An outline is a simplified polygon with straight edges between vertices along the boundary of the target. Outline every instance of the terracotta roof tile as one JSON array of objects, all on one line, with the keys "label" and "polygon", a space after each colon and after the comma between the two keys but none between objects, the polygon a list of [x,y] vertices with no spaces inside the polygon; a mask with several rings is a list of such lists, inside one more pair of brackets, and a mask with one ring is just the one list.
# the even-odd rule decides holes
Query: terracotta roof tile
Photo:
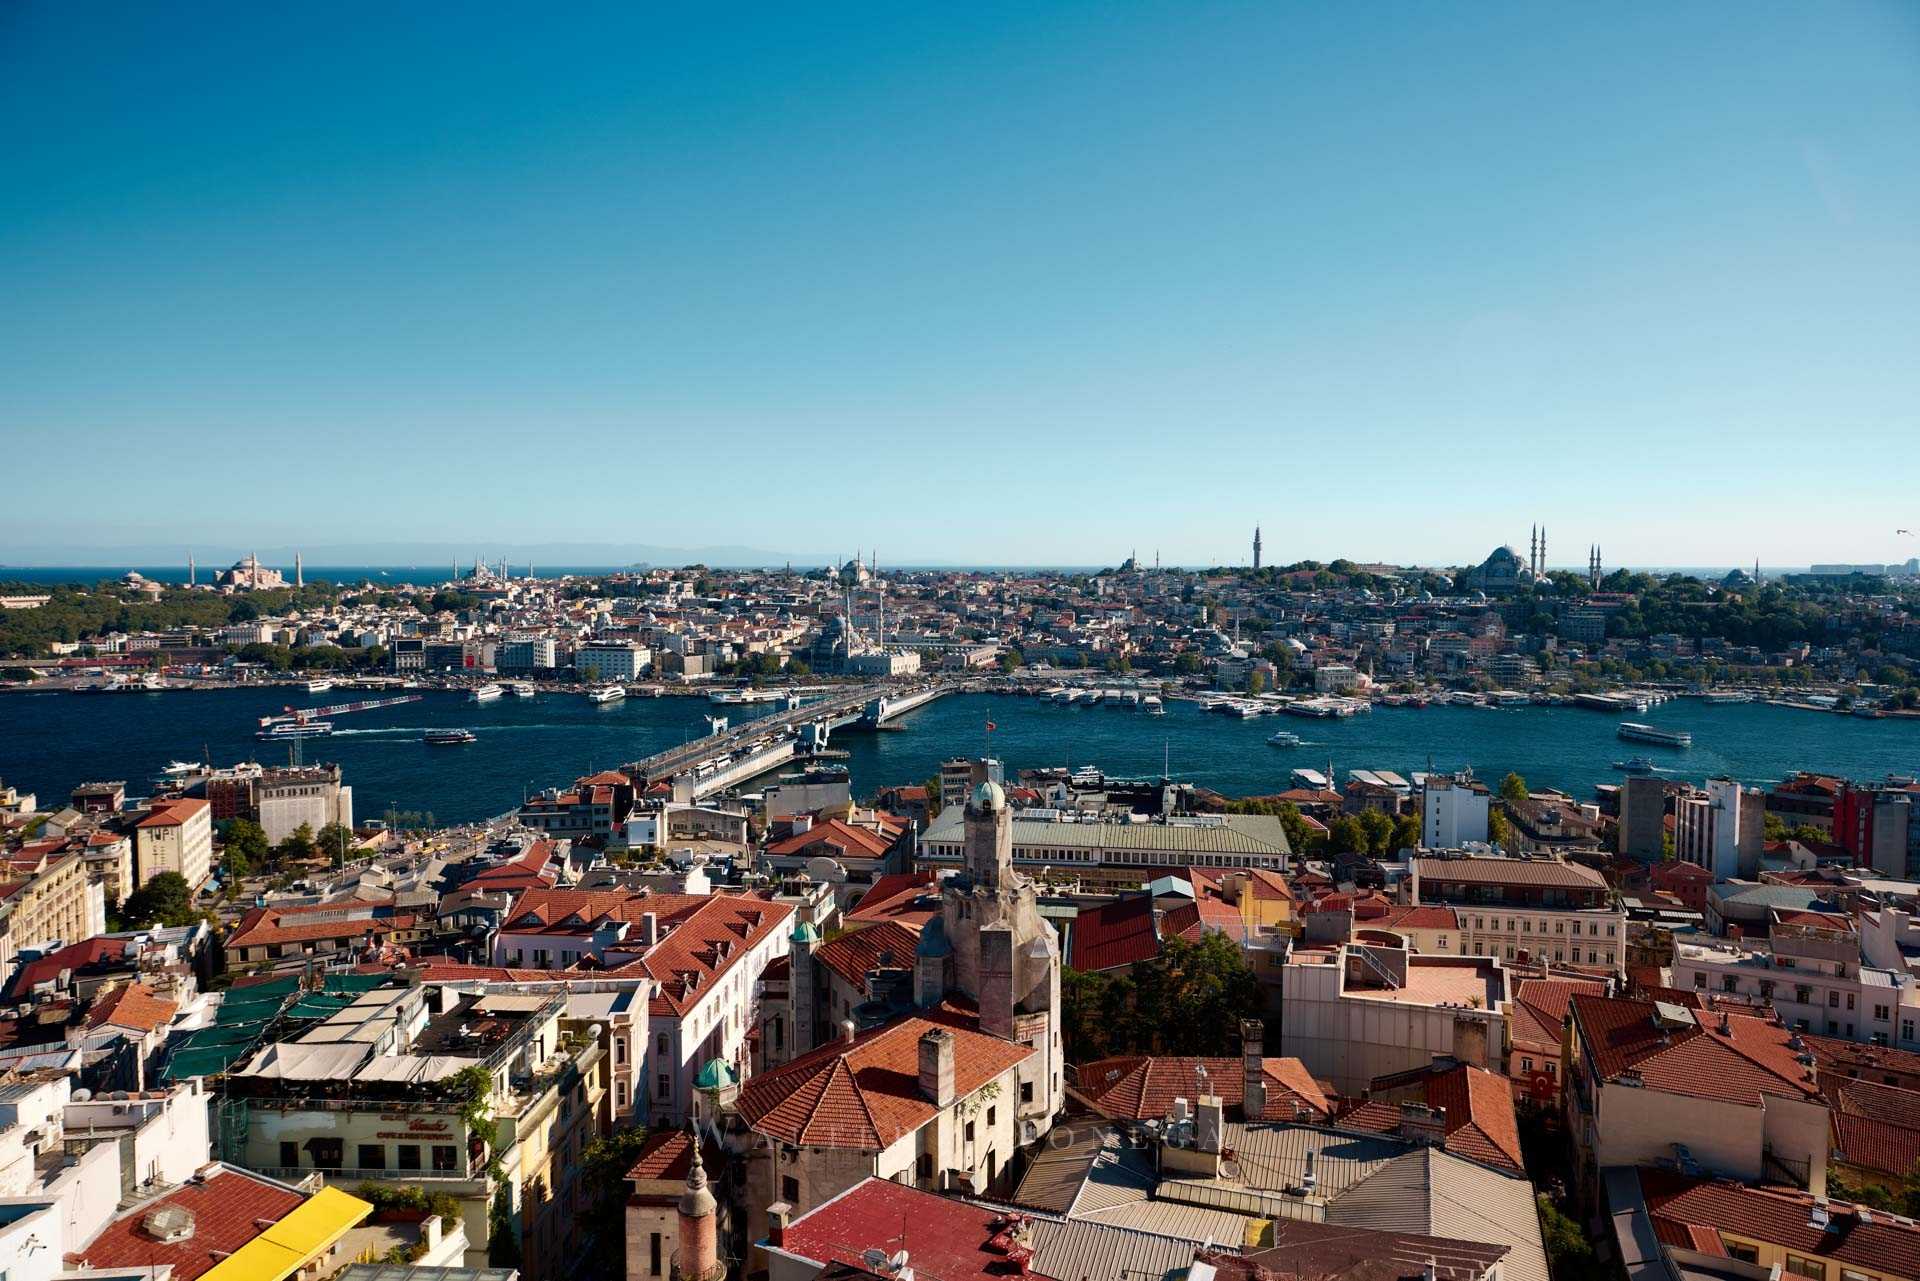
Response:
[{"label": "terracotta roof tile", "polygon": [[[188,1183],[161,1197],[141,1204],[115,1220],[83,1249],[69,1253],[68,1262],[97,1269],[172,1265],[174,1281],[192,1281],[225,1257],[259,1236],[264,1226],[283,1218],[307,1199],[303,1193],[244,1172],[225,1168],[202,1183]],[[147,1214],[164,1206],[182,1208],[193,1216],[194,1232],[187,1240],[173,1243],[163,1242],[143,1227]]]},{"label": "terracotta roof tile", "polygon": [[[1093,1061],[1075,1068],[1075,1091],[1093,1110],[1111,1119],[1144,1120],[1167,1116],[1176,1097],[1194,1098],[1200,1091],[1201,1071],[1205,1072],[1206,1087],[1231,1111],[1241,1111],[1245,1086],[1242,1063],[1239,1058],[1190,1056],[1124,1056]],[[1262,1063],[1267,1089],[1267,1103],[1261,1119],[1294,1120],[1302,1107],[1324,1119],[1333,1109],[1322,1089],[1297,1057],[1267,1057]]]}]

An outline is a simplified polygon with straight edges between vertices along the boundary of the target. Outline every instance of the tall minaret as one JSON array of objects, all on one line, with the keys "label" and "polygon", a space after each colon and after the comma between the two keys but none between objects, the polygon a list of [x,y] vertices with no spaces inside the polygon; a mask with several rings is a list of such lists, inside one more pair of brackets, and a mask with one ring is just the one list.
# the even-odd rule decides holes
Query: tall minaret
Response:
[{"label": "tall minaret", "polygon": [[301,588],[304,586],[302,557],[300,552],[296,551],[294,571],[295,571],[295,580],[294,584],[296,588]]},{"label": "tall minaret", "polygon": [[718,1266],[715,1198],[710,1191],[702,1160],[699,1135],[695,1132],[689,1136],[692,1144],[692,1162],[677,1209],[678,1229],[673,1275],[679,1281],[714,1281],[722,1275]]},{"label": "tall minaret", "polygon": [[1547,555],[1547,530],[1543,523],[1540,527],[1539,540],[1538,561],[1535,567],[1536,577],[1544,572]]},{"label": "tall minaret", "polygon": [[1530,530],[1529,555],[1528,567],[1530,572],[1537,574],[1539,562],[1539,528],[1536,523]]},{"label": "tall minaret", "polygon": [[188,556],[188,582],[187,584],[189,588],[196,586],[196,568],[194,555],[190,552]]},{"label": "tall minaret", "polygon": [[1260,527],[1256,526],[1253,539],[1253,569],[1257,571],[1261,568],[1262,554],[1262,540]]}]

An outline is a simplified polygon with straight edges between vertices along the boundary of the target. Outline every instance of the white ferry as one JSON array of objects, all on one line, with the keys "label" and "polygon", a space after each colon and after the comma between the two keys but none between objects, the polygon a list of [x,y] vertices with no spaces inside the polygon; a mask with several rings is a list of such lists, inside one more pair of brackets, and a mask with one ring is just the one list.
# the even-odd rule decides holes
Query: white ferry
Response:
[{"label": "white ferry", "polygon": [[1753,702],[1753,696],[1748,693],[1733,691],[1715,691],[1706,693],[1703,697],[1704,702],[1710,705],[1746,704]]},{"label": "white ferry", "polygon": [[597,704],[607,704],[623,700],[626,696],[625,688],[617,684],[606,684],[590,687],[585,695],[590,702]]},{"label": "white ferry", "polygon": [[1143,702],[1144,709],[1149,716],[1162,716],[1166,715],[1163,701],[1158,695],[1147,695]]},{"label": "white ferry", "polygon": [[476,703],[487,702],[500,698],[506,693],[505,688],[498,683],[490,682],[472,690],[470,700]]},{"label": "white ferry", "polygon": [[1694,740],[1689,731],[1665,729],[1643,723],[1627,722],[1619,725],[1618,734],[1622,739],[1678,748],[1689,748]]},{"label": "white ferry", "polygon": [[176,778],[195,773],[202,768],[197,762],[180,761],[176,760],[162,767],[160,772],[163,777]]},{"label": "white ferry", "polygon": [[516,697],[525,698],[536,697],[537,689],[531,682],[521,681],[504,683],[507,692]]},{"label": "white ferry", "polygon": [[1302,746],[1304,741],[1299,735],[1280,729],[1266,739],[1268,745],[1277,747],[1294,748]]},{"label": "white ferry", "polygon": [[333,723],[325,721],[293,722],[276,723],[257,732],[256,739],[275,741],[308,738],[330,735],[333,731]]},{"label": "white ferry", "polygon": [[334,680],[327,678],[318,678],[305,681],[304,686],[306,691],[310,694],[317,694],[331,691],[335,686]]}]

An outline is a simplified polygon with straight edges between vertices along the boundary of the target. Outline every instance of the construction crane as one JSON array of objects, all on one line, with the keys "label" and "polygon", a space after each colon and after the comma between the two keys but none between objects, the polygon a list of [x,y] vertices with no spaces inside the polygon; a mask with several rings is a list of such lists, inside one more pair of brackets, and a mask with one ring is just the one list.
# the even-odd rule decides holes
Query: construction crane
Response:
[{"label": "construction crane", "polygon": [[264,728],[279,724],[301,724],[345,714],[401,705],[423,700],[423,695],[411,694],[392,698],[367,700],[321,707],[296,709],[290,706],[283,708],[283,714],[259,717],[259,725]]}]

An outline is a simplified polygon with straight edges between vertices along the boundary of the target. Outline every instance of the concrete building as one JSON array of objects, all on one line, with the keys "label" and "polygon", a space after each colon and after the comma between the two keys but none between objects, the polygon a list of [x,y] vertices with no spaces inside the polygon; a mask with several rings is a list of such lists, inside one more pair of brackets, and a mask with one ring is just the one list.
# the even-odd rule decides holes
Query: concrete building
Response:
[{"label": "concrete building", "polygon": [[[1279,818],[1253,815],[1172,816],[1150,821],[1085,821],[1079,815],[1056,811],[1022,811],[1012,816],[1013,864],[1023,872],[1070,877],[1092,891],[1135,888],[1170,870],[1184,868],[1246,868],[1277,872],[1289,871],[1293,854]],[[921,838],[916,869],[937,870],[959,866],[963,860],[963,814],[957,809],[942,810]]]},{"label": "concrete building", "polygon": [[553,670],[558,665],[557,641],[552,636],[513,637],[501,643],[496,653],[496,667],[502,673],[514,672],[519,673]]},{"label": "concrete building", "polygon": [[1743,789],[1735,779],[1710,779],[1705,789],[1687,788],[1674,795],[1674,846],[1676,859],[1706,868],[1719,881],[1757,874],[1763,844],[1765,797],[1756,789]]},{"label": "concrete building", "polygon": [[322,764],[302,767],[263,770],[256,784],[258,821],[269,843],[277,844],[305,824],[314,833],[332,823],[350,829],[353,825],[352,788],[341,783],[342,772],[337,764]]},{"label": "concrete building", "polygon": [[1920,986],[1909,972],[1861,963],[1861,943],[1847,918],[1837,918],[1833,926],[1804,921],[1814,914],[1798,913],[1793,920],[1775,920],[1768,939],[1719,943],[1677,942],[1672,969],[1672,985],[1683,990],[1743,996],[1770,1004],[1791,1029],[1919,1051],[1920,1042],[1914,1039],[1916,1016],[1920,1016]]},{"label": "concrete building", "polygon": [[15,856],[8,881],[0,885],[0,968],[9,968],[21,950],[56,941],[77,942],[105,932],[104,888],[90,879],[85,859],[78,848],[63,848],[56,852]]},{"label": "concrete building", "polygon": [[1374,1079],[1426,1066],[1439,1056],[1449,1055],[1461,1063],[1504,1074],[1507,976],[1498,958],[1411,955],[1403,944],[1347,943],[1333,950],[1297,949],[1285,964],[1282,983],[1283,1055],[1300,1059],[1316,1079],[1331,1080],[1340,1093],[1358,1096]]},{"label": "concrete building", "polygon": [[1426,781],[1422,799],[1423,814],[1422,845],[1432,849],[1451,849],[1473,844],[1485,844],[1489,838],[1490,792],[1485,785],[1469,778],[1430,774]]},{"label": "concrete building", "polygon": [[577,646],[573,656],[573,665],[578,677],[588,681],[625,683],[636,680],[645,672],[653,659],[650,650],[631,642],[617,641],[593,641]]},{"label": "concrete building", "polygon": [[209,803],[201,798],[181,797],[155,800],[148,814],[134,828],[135,877],[141,886],[163,871],[181,874],[191,890],[197,890],[210,878],[212,867],[212,826]]},{"label": "concrete building", "polygon": [[1671,784],[1654,776],[1630,776],[1621,784],[1618,832],[1618,853],[1648,863],[1661,861],[1664,851],[1666,799]]},{"label": "concrete building", "polygon": [[1458,923],[1464,954],[1494,956],[1508,961],[1527,959],[1624,971],[1627,933],[1625,911],[1615,905],[1604,877],[1584,865],[1545,857],[1514,858],[1470,857],[1412,858],[1406,889],[1411,904],[1452,906]]}]

